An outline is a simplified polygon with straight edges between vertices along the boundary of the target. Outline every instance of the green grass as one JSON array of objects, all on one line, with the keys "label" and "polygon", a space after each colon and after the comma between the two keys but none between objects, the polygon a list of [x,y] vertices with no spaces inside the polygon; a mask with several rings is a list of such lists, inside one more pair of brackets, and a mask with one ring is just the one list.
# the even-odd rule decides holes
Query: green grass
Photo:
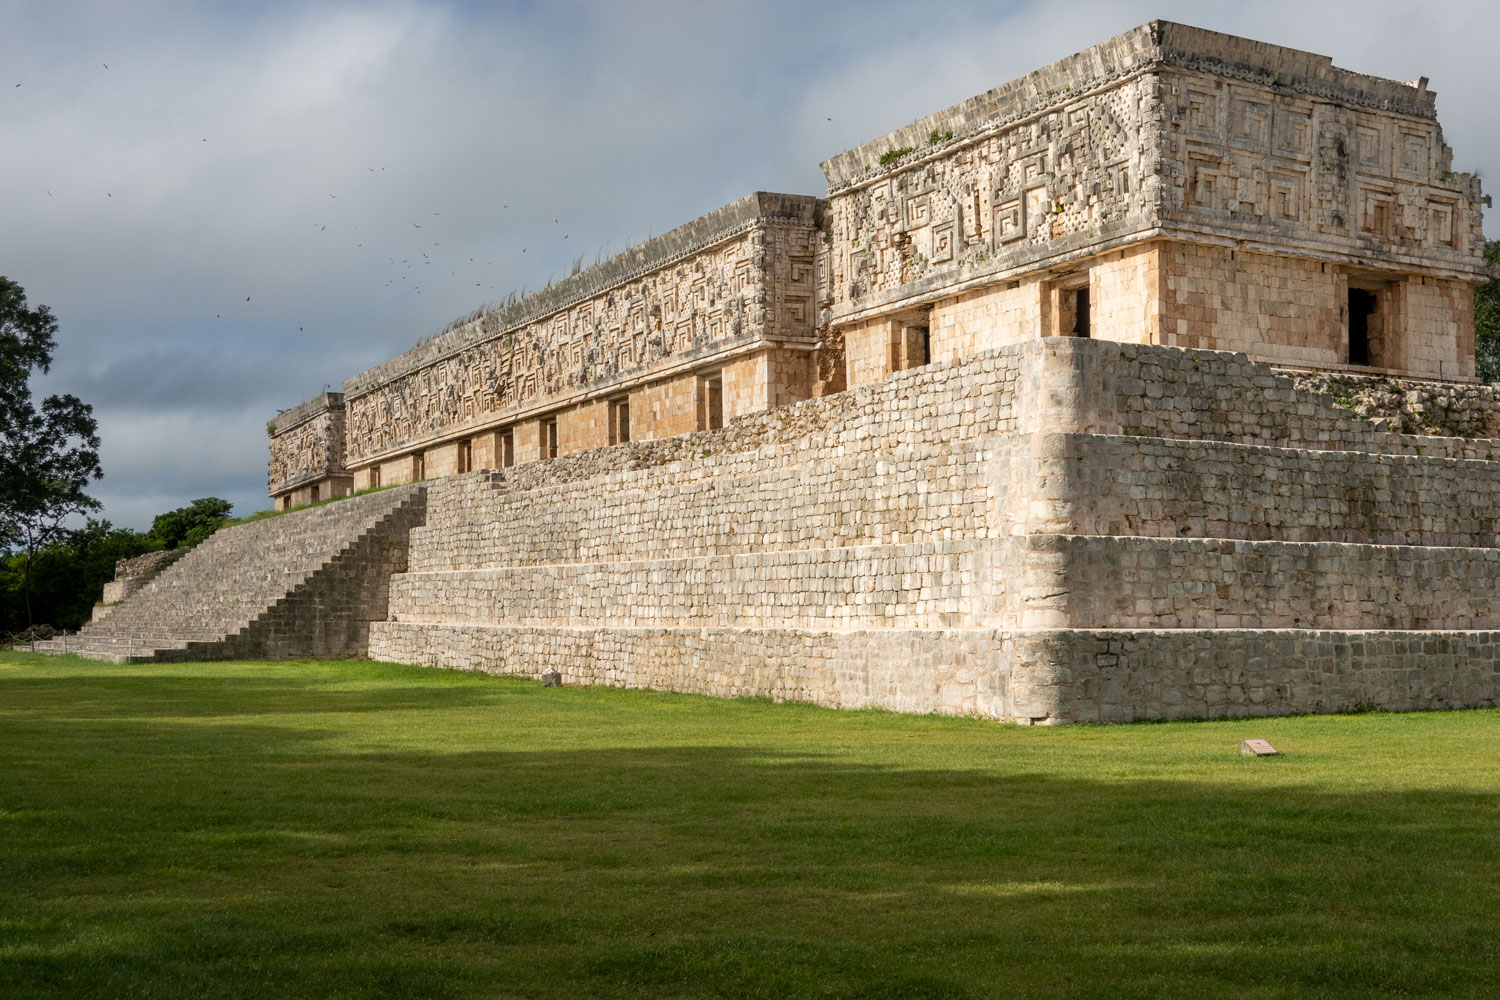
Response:
[{"label": "green grass", "polygon": [[[602,689],[545,689],[530,682],[366,663],[126,666],[0,653],[0,994],[9,997],[975,997],[1349,997],[1494,995],[1500,974],[1500,712],[1485,711],[1054,729]],[[1278,759],[1241,758],[1238,741],[1263,735],[1286,752]]]},{"label": "green grass", "polygon": [[337,496],[328,497],[284,509],[272,508],[253,512],[243,517],[225,519],[220,528],[231,527],[260,521],[337,502],[397,488],[412,483],[394,483],[380,486],[369,487]]}]

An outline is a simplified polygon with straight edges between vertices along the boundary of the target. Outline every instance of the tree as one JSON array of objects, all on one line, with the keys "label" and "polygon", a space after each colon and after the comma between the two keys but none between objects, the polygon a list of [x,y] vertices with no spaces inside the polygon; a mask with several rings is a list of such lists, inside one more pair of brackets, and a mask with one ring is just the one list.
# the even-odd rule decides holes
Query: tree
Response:
[{"label": "tree", "polygon": [[[143,533],[90,518],[84,527],[69,531],[36,552],[33,563],[30,599],[37,620],[74,631],[90,620],[105,584],[112,579],[118,560],[134,557],[159,548]],[[26,628],[26,611],[22,591],[25,555],[6,556],[0,562],[0,634]]]},{"label": "tree", "polygon": [[1477,288],[1475,292],[1475,327],[1476,375],[1485,383],[1500,383],[1500,240],[1486,243],[1485,258],[1492,277],[1488,283]]},{"label": "tree", "polygon": [[22,287],[0,275],[0,545],[18,545],[24,558],[23,583],[28,625],[33,624],[30,596],[33,563],[38,550],[60,536],[69,517],[100,508],[99,502],[83,492],[87,484],[103,476],[98,457],[99,439],[91,408],[73,395],[52,395],[35,404],[30,383],[33,373],[49,371],[55,346],[56,321],[45,305],[30,310]]},{"label": "tree", "polygon": [[154,520],[148,536],[161,549],[174,549],[180,546],[190,548],[198,544],[223,525],[233,505],[228,501],[215,497],[195,499],[190,505],[160,514]]}]

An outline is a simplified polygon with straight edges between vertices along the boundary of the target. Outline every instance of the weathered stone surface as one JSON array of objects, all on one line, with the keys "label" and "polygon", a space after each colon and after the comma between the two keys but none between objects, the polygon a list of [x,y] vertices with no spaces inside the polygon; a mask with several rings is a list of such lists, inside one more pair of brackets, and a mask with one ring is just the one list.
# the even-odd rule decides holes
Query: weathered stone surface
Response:
[{"label": "weathered stone surface", "polygon": [[39,646],[39,651],[69,653],[119,661],[181,661],[244,658],[277,659],[355,657],[367,652],[369,623],[387,617],[390,576],[405,568],[409,530],[425,513],[425,490],[411,485],[220,530],[155,576],[102,619],[88,624],[76,637]]},{"label": "weathered stone surface", "polygon": [[282,508],[347,494],[352,486],[352,478],[347,471],[345,407],[343,393],[325,393],[279,414],[266,426],[270,438],[269,493]]},{"label": "weathered stone surface", "polygon": [[[450,478],[431,485],[427,524],[413,531],[409,570],[392,581],[390,621],[372,626],[372,656],[533,676],[536,663],[555,664],[569,680],[982,715],[1032,723],[1273,713],[1378,703],[1387,707],[1493,703],[1500,694],[1491,641],[1500,558],[1486,482],[1500,486],[1500,442],[1392,434],[1245,356],[1065,339],[1012,346],[957,363],[928,365],[862,388],[672,442],[602,449],[540,465]],[[1165,681],[1149,637],[1189,633],[1192,658]],[[1399,659],[1440,633],[1452,655],[1409,669]],[[1312,631],[1342,651],[1309,673],[1305,635]],[[1259,663],[1254,681],[1209,682],[1252,654]],[[1384,649],[1378,666],[1351,671],[1352,654]],[[1112,665],[1126,653],[1139,674],[1120,681]],[[1398,649],[1363,637],[1406,635]]]},{"label": "weathered stone surface", "polygon": [[[1494,390],[1473,385],[1472,286],[1484,280],[1480,183],[1453,169],[1426,82],[1400,83],[1338,68],[1326,57],[1156,20],[825,162],[828,200],[758,193],[504,308],[468,316],[439,337],[346,383],[348,469],[359,487],[429,478],[427,511],[368,641],[373,657],[561,679],[1048,723],[1494,704],[1499,697],[1500,415]],[[273,426],[273,495],[302,498],[287,485],[320,460],[307,403]]]},{"label": "weathered stone surface", "polygon": [[186,549],[173,549],[147,553],[133,558],[116,561],[115,579],[105,584],[101,602],[106,606],[118,604],[145,586],[161,572],[186,554]]}]

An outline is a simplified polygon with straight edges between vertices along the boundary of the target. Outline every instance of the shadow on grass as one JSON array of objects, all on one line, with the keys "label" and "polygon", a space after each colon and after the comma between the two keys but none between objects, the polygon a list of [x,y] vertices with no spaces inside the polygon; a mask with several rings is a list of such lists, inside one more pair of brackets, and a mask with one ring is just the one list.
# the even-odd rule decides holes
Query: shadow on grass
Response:
[{"label": "shadow on grass", "polygon": [[[240,716],[250,712],[258,715],[424,711],[475,706],[504,697],[504,690],[472,684],[435,685],[415,676],[410,683],[365,686],[329,695],[329,688],[342,664],[333,662],[309,665],[309,676],[301,677],[284,673],[270,676],[239,665],[205,664],[201,675],[161,676],[157,666],[102,668],[90,661],[82,661],[80,676],[66,679],[68,691],[67,713],[74,718],[210,718]],[[59,676],[5,677],[3,686],[17,698],[43,701],[59,686]],[[367,664],[351,662],[346,666],[367,668]],[[295,670],[296,662],[281,665]],[[398,668],[411,674],[413,668]]]},{"label": "shadow on grass", "polygon": [[[205,728],[97,719],[75,734],[59,728],[0,784],[0,992],[27,997],[476,997],[483,996],[712,997],[1090,997],[1479,995],[1500,978],[1496,947],[1499,795],[1452,792],[1344,794],[1225,781],[1120,780],[1009,770],[1002,759],[971,769],[852,764],[833,755],[790,754],[774,746],[495,752],[330,752],[327,731],[216,723]],[[237,679],[225,695],[281,698],[290,688]],[[435,699],[486,697],[478,688],[441,689]],[[423,699],[395,688],[395,707]]]}]

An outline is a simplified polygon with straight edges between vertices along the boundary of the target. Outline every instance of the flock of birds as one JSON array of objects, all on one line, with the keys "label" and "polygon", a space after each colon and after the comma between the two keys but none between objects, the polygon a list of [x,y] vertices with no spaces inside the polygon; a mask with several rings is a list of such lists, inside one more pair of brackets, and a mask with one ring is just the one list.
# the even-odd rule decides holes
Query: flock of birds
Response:
[{"label": "flock of birds", "polygon": [[[403,285],[413,294],[423,294],[423,269],[440,263],[428,250],[436,251],[442,244],[443,240],[434,240],[429,246],[424,239],[420,243],[414,242],[407,246],[405,253],[386,256],[386,267],[400,269],[385,280],[382,287],[388,288]],[[410,225],[412,231],[421,231],[423,237],[434,233],[433,224],[429,221],[426,227],[421,223],[411,220]],[[312,228],[321,233],[327,232],[332,225],[336,233],[340,227],[331,221],[312,223]],[[496,263],[492,258],[479,265],[475,256],[469,256],[466,262],[480,268],[493,268]],[[377,175],[386,171],[384,166],[369,166],[367,172]],[[366,240],[362,238],[353,244],[355,249],[364,249]],[[457,278],[457,266],[451,263],[449,269],[450,277]],[[342,198],[338,193],[328,192],[327,197],[335,202]],[[228,311],[215,312],[215,319],[222,320]],[[485,288],[485,281],[473,281],[473,287]],[[111,201],[115,200],[111,190],[105,190],[105,197]],[[248,304],[253,300],[253,293],[244,297],[243,303]],[[561,227],[560,216],[553,216],[554,225]],[[561,241],[570,239],[570,233],[562,232]],[[52,189],[44,189],[49,198],[55,197]],[[360,231],[360,225],[351,225],[349,231]],[[522,246],[519,255],[525,255],[530,248]],[[109,64],[101,62],[103,70],[110,71]],[[433,212],[430,218],[441,218],[441,213]],[[23,82],[14,83],[13,89],[23,87]],[[305,333],[305,326],[298,325],[297,330]],[[502,204],[502,210],[509,210],[509,204]],[[490,283],[487,288],[492,291],[497,287]],[[208,143],[208,138],[203,136],[201,142]],[[369,233],[373,227],[368,227],[363,231]],[[575,273],[580,264],[575,263]],[[513,291],[511,298],[517,297]]]},{"label": "flock of birds", "polygon": [[[403,254],[390,255],[386,259],[386,267],[399,269],[386,280],[382,287],[389,288],[402,285],[414,295],[423,294],[423,270],[439,262],[427,250],[437,250],[442,244],[442,240],[435,240],[428,246],[424,238],[420,245],[412,243]],[[495,267],[495,260],[487,260],[482,266],[478,265],[475,257],[469,256],[466,263],[476,265],[476,270]],[[332,222],[315,222],[311,225],[319,233],[327,232]],[[410,221],[412,230],[423,231],[424,237],[433,233],[431,229],[424,230],[424,225],[415,221]],[[512,301],[527,294],[523,288],[508,295],[507,301]],[[572,271],[576,274],[582,266],[583,254],[574,259]],[[386,168],[370,166],[367,172],[378,175],[385,172]],[[457,265],[450,265],[450,277],[457,278]],[[328,199],[340,201],[340,194],[329,192]],[[595,255],[596,264],[601,258],[607,243]],[[362,239],[354,244],[356,249],[363,249],[366,242]],[[474,287],[484,289],[485,281],[474,281]],[[554,225],[561,227],[560,216],[553,216]],[[114,200],[112,191],[105,190],[106,199]],[[530,247],[522,246],[518,255],[525,255]],[[570,233],[563,231],[561,241],[570,239]],[[253,295],[245,295],[244,304],[252,302]],[[225,312],[214,313],[216,319],[223,320]],[[103,70],[110,71],[108,63],[101,62]],[[433,212],[432,218],[441,218],[441,213]],[[304,332],[306,327],[298,325],[297,332]],[[509,204],[502,204],[502,210],[509,210]],[[356,231],[361,228],[354,224],[350,231]],[[487,288],[492,291],[497,287],[490,283]],[[53,197],[53,191],[46,189],[49,198]],[[22,82],[16,82],[14,88],[22,87]],[[203,137],[202,142],[207,143],[209,138]],[[626,243],[628,249],[629,241],[628,237]],[[336,233],[339,227],[335,225]]]}]

